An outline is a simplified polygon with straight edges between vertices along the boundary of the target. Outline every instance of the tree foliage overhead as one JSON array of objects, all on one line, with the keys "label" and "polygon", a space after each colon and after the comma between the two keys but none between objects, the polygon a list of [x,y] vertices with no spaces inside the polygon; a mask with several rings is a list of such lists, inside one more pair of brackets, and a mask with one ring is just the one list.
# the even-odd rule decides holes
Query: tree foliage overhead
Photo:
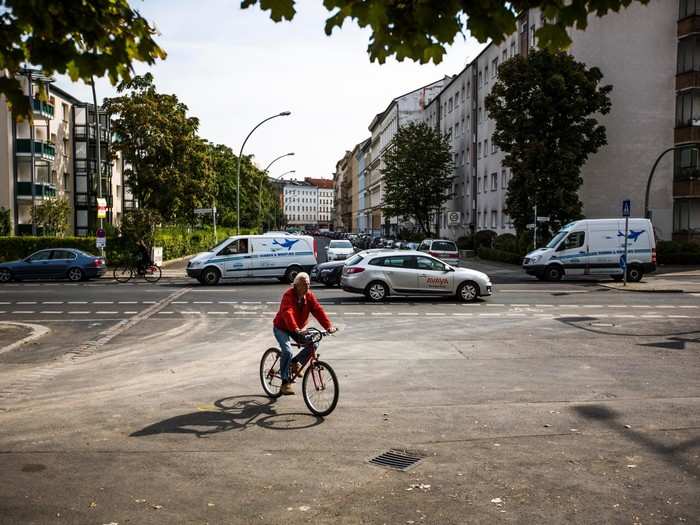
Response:
[{"label": "tree foliage overhead", "polygon": [[[330,36],[336,27],[340,28],[347,19],[355,21],[361,27],[370,27],[371,35],[368,50],[371,61],[384,63],[387,57],[393,56],[400,61],[406,58],[425,63],[431,60],[435,63],[441,62],[447,46],[453,43],[457,35],[464,35],[466,30],[481,43],[491,40],[498,44],[516,30],[517,14],[531,8],[540,8],[545,18],[545,23],[536,33],[539,46],[553,49],[566,47],[572,42],[566,33],[567,28],[586,29],[588,14],[602,16],[611,11],[617,12],[633,3],[647,4],[649,0],[408,0],[323,0],[323,4],[331,14],[325,25],[325,33]],[[270,16],[275,22],[294,19],[296,0],[242,0],[241,6],[245,8],[259,4],[262,10],[270,10]]]},{"label": "tree foliage overhead", "polygon": [[187,106],[179,101],[175,95],[157,93],[150,73],[120,84],[118,97],[106,99],[104,108],[113,117],[112,128],[116,137],[114,148],[122,153],[125,164],[124,174],[128,185],[140,206],[154,210],[166,220],[191,220],[195,207],[209,207],[213,204],[215,193],[215,178],[212,170],[207,143],[197,135],[199,122],[197,118],[187,116]]},{"label": "tree foliage overhead", "polygon": [[605,128],[595,119],[594,114],[607,114],[612,106],[608,96],[613,86],[601,84],[603,75],[597,67],[588,68],[567,53],[537,50],[530,52],[526,58],[517,56],[507,61],[499,67],[498,80],[485,100],[486,109],[497,125],[492,141],[506,153],[503,165],[511,168],[512,174],[506,200],[506,211],[512,219],[517,230],[522,232],[528,223],[532,223],[535,203],[538,215],[550,216],[552,220],[564,224],[581,216],[582,206],[577,193],[582,183],[580,171],[587,158],[607,142]]},{"label": "tree foliage overhead", "polygon": [[384,156],[385,166],[382,170],[384,186],[384,197],[383,208],[386,216],[413,220],[422,232],[431,235],[431,216],[440,212],[442,206],[449,197],[454,170],[450,145],[447,138],[424,123],[411,123],[398,129],[391,145]]},{"label": "tree foliage overhead", "polygon": [[84,1],[48,0],[0,0],[0,71],[5,70],[9,76],[0,77],[0,94],[6,95],[8,102],[18,114],[27,114],[30,110],[28,101],[15,77],[25,63],[42,69],[46,74],[67,73],[73,81],[81,79],[87,82],[94,76],[101,77],[107,75],[113,84],[132,77],[132,61],[138,61],[153,64],[157,58],[164,59],[166,55],[153,39],[157,31],[139,13],[131,8],[127,0],[96,0]]},{"label": "tree foliage overhead", "polygon": [[34,207],[32,211],[32,220],[38,226],[43,228],[43,234],[49,236],[54,236],[63,237],[69,227],[69,219],[71,216],[71,208],[67,199],[59,197],[46,199],[40,204]]}]

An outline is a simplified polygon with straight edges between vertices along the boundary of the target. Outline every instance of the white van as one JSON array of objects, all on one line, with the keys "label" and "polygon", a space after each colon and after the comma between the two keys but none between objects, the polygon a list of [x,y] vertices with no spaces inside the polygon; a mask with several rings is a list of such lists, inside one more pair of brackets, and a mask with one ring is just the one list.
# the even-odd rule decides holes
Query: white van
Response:
[{"label": "white van", "polygon": [[317,245],[313,237],[294,235],[267,235],[252,235],[232,236],[210,250],[198,254],[189,261],[187,268],[187,275],[197,279],[203,284],[214,285],[221,279],[272,277],[291,283],[299,272],[311,270],[317,264]]},{"label": "white van", "polygon": [[[543,280],[558,281],[565,275],[608,275],[617,280],[623,280],[623,268],[625,219],[593,219],[575,221],[563,227],[547,245],[527,254],[523,261],[523,269],[529,274]],[[627,237],[628,254],[627,277],[629,281],[638,282],[644,274],[656,271],[656,244],[651,220],[639,218],[630,218]]]}]

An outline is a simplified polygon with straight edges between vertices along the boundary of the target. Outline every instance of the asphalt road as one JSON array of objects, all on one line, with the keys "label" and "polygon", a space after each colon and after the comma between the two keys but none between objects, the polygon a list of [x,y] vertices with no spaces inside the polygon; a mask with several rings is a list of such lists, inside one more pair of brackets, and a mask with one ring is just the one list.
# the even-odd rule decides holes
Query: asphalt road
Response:
[{"label": "asphalt road", "polygon": [[[254,280],[204,288],[183,278],[166,278],[158,284],[69,283],[21,283],[0,289],[0,321],[30,324],[50,329],[49,333],[15,350],[0,354],[0,523],[281,523],[431,523],[697,523],[700,464],[700,297],[689,294],[625,293],[604,288],[594,281],[541,283],[492,265],[495,295],[467,306],[448,299],[396,298],[378,306],[337,289],[313,288],[341,332],[325,340],[319,352],[338,371],[341,391],[338,409],[325,420],[309,415],[300,395],[272,401],[262,395],[257,369],[261,353],[274,343],[270,326],[285,284]],[[367,460],[389,449],[407,450],[423,458],[411,471],[400,472],[374,467]],[[6,329],[0,343],[12,336]]]}]

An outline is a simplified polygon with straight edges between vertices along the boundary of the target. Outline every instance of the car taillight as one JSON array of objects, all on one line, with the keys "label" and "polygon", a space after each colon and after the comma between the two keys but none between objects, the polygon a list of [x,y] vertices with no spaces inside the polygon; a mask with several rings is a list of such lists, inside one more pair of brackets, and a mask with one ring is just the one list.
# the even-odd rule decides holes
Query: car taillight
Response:
[{"label": "car taillight", "polygon": [[317,241],[315,237],[313,240],[313,246],[314,256],[317,260],[318,257],[317,248]]},{"label": "car taillight", "polygon": [[652,248],[652,263],[656,264],[657,260],[656,248]]},{"label": "car taillight", "polygon": [[439,257],[439,253],[431,251],[429,251],[428,254],[434,257]]},{"label": "car taillight", "polygon": [[360,267],[346,267],[345,269],[344,267],[344,272],[346,275],[349,274],[354,274],[359,273],[364,271],[364,268]]}]

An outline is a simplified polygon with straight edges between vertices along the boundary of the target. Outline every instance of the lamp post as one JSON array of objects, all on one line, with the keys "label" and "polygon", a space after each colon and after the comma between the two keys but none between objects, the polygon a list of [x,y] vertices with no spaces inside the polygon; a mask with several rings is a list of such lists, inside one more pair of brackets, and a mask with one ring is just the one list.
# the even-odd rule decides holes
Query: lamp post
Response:
[{"label": "lamp post", "polygon": [[700,151],[700,142],[693,142],[668,148],[660,153],[652,167],[647,183],[646,187],[644,208],[645,214],[645,218],[651,219],[649,209],[650,189],[653,176],[656,168],[663,156],[670,151],[687,148],[691,148],[697,152]]},{"label": "lamp post", "polygon": [[246,143],[249,138],[256,129],[269,120],[279,117],[292,115],[290,111],[285,111],[269,117],[268,117],[257,124],[247,135],[241,147],[238,158],[237,177],[237,197],[236,201],[237,207],[237,235],[240,235],[240,173],[243,150]]},{"label": "lamp post", "polygon": [[294,152],[290,152],[282,155],[278,157],[271,161],[263,171],[263,175],[262,175],[260,180],[258,197],[259,211],[259,219],[262,226],[262,214],[261,195],[262,183],[263,179],[267,176],[269,169],[275,162],[285,157],[294,155]]}]

